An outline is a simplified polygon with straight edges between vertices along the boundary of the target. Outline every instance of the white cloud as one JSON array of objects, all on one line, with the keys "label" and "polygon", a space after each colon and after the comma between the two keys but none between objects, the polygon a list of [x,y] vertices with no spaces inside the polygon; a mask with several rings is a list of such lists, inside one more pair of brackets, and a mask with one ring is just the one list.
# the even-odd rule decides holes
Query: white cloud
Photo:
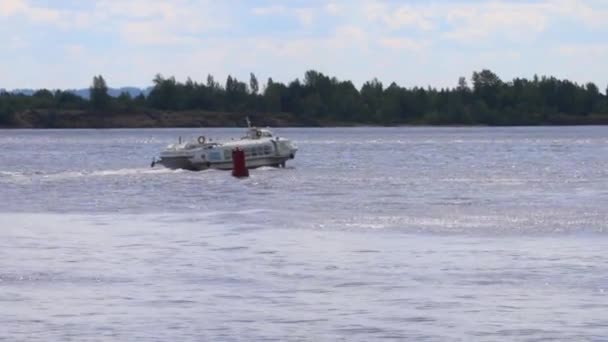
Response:
[{"label": "white cloud", "polygon": [[490,3],[479,6],[465,5],[459,6],[455,6],[446,10],[445,15],[447,22],[453,25],[453,29],[445,34],[445,37],[461,41],[470,42],[496,35],[504,37],[514,41],[530,39],[547,29],[549,19],[547,11],[549,9],[546,5],[540,4]]},{"label": "white cloud", "polygon": [[547,30],[551,24],[560,20],[573,20],[583,25],[597,27],[601,26],[608,27],[608,2],[600,2],[592,0],[545,0],[529,2],[500,1],[476,2],[457,1],[441,3],[402,5],[385,1],[376,1],[368,0],[361,6],[364,16],[370,23],[381,26],[388,30],[396,30],[406,28],[411,28],[423,33],[428,32],[439,34],[446,39],[464,42],[478,42],[479,40],[500,37],[512,41],[531,40]]},{"label": "white cloud", "polygon": [[608,2],[604,1],[590,0],[585,1],[577,0],[557,0],[554,4],[553,8],[554,12],[563,16],[572,18],[586,26],[594,28],[603,27],[608,27]]},{"label": "white cloud", "polygon": [[10,49],[16,49],[14,50],[28,48],[30,45],[22,36],[18,35],[13,35],[9,37],[8,38],[8,44],[7,44]]},{"label": "white cloud", "polygon": [[[0,0],[0,32],[7,38],[0,55],[10,56],[20,49],[36,50],[38,33],[51,37],[60,34],[67,39],[50,52],[57,53],[53,62],[58,66],[68,58],[78,65],[78,74],[91,75],[101,73],[118,84],[148,82],[156,72],[179,77],[191,76],[201,81],[208,71],[220,77],[229,73],[245,79],[249,71],[266,73],[279,81],[287,81],[311,68],[357,82],[377,76],[407,84],[453,85],[458,76],[486,66],[503,75],[552,71],[564,69],[573,70],[573,78],[604,77],[600,60],[608,59],[608,49],[602,44],[566,44],[573,36],[593,40],[608,26],[608,0],[510,0],[469,1],[322,0],[305,2],[273,1],[257,2],[276,5],[256,7],[247,1],[226,3],[208,0],[96,0],[68,8],[58,6],[52,1],[24,0]],[[573,34],[563,37],[562,45],[541,37],[559,24],[571,26]],[[279,20],[282,28],[287,20],[299,26],[297,30],[270,31]],[[42,73],[42,61],[32,56],[32,77]],[[549,50],[555,57],[554,65],[545,59]],[[578,70],[575,64],[576,59],[587,61]],[[454,46],[453,42],[467,43],[466,49]],[[15,74],[16,82],[29,82]],[[261,22],[270,24],[260,30]],[[122,63],[114,62],[118,55]]]},{"label": "white cloud", "polygon": [[281,15],[287,13],[288,11],[287,7],[279,5],[272,5],[274,6],[260,7],[256,7],[252,9],[253,14],[262,16],[269,15]]},{"label": "white cloud", "polygon": [[64,47],[65,52],[70,58],[74,58],[78,59],[82,58],[85,54],[86,50],[84,46],[80,44],[69,44]]},{"label": "white cloud", "polygon": [[194,3],[183,0],[168,1],[154,0],[139,0],[119,2],[110,0],[102,0],[97,7],[97,12],[102,13],[109,18],[114,18],[115,26],[119,28],[119,32],[123,39],[132,44],[153,45],[195,45],[201,43],[201,36],[214,30],[225,27],[229,22],[229,18],[221,9],[210,2],[204,1]]},{"label": "white cloud", "polygon": [[163,22],[158,23],[150,21],[142,21],[140,22],[128,22],[121,27],[121,35],[126,41],[133,44],[150,45],[168,45],[191,44],[200,44],[200,39],[188,35],[184,32],[179,30],[173,30],[164,25]]},{"label": "white cloud", "polygon": [[310,26],[314,23],[315,15],[315,10],[314,10],[310,8],[299,8],[294,11],[300,23],[304,26]]},{"label": "white cloud", "polygon": [[433,19],[433,15],[425,8],[409,6],[402,6],[393,11],[387,12],[382,17],[382,19],[386,25],[392,29],[399,29],[405,27],[412,27],[421,30],[432,30],[437,28],[437,23]]},{"label": "white cloud", "polygon": [[407,38],[401,38],[392,37],[388,38],[381,38],[378,43],[383,47],[391,49],[400,50],[407,50],[413,52],[422,52],[427,49],[430,45],[429,41],[418,40]]},{"label": "white cloud", "polygon": [[359,43],[366,42],[369,40],[369,36],[368,32],[361,28],[355,25],[346,25],[344,26],[337,27],[335,31],[333,36],[334,40],[343,42],[344,43],[349,43],[349,42],[358,44]]},{"label": "white cloud", "polygon": [[10,16],[15,14],[23,10],[26,6],[25,2],[22,0],[3,0],[1,1],[0,2],[0,16]]},{"label": "white cloud", "polygon": [[256,7],[252,9],[252,14],[259,16],[287,16],[295,18],[302,26],[309,27],[314,23],[316,17],[320,11],[320,8],[306,7],[288,7],[281,5],[272,5],[274,6],[260,7]]},{"label": "white cloud", "polygon": [[61,11],[49,8],[30,5],[29,3],[24,0],[2,0],[0,3],[0,15],[5,17],[21,15],[33,22],[40,23],[58,23],[61,16]]},{"label": "white cloud", "polygon": [[175,13],[179,10],[175,7],[179,5],[178,1],[173,3],[169,2],[150,0],[152,1],[138,0],[121,1],[105,0],[101,0],[96,3],[96,11],[104,13],[109,16],[114,16],[127,17],[133,19],[137,19],[155,17],[175,17]]},{"label": "white cloud", "polygon": [[325,6],[325,11],[330,14],[332,15],[336,15],[340,13],[343,10],[340,5],[339,5],[335,2],[331,1],[333,2],[328,2]]},{"label": "white cloud", "polygon": [[561,45],[557,48],[557,52],[562,55],[568,57],[573,57],[579,59],[604,59],[608,58],[608,43],[604,44],[565,44]]},{"label": "white cloud", "polygon": [[33,5],[25,0],[0,0],[0,16],[23,16],[30,22],[41,24],[49,24],[64,30],[75,28],[102,31],[122,30],[121,35],[128,41],[132,43],[140,42],[145,44],[169,42],[174,43],[179,42],[192,43],[191,39],[187,38],[188,35],[199,34],[224,26],[228,19],[226,15],[210,2],[204,1],[191,2],[186,0],[165,1],[161,0],[134,0],[128,1],[98,0],[91,9],[62,9]]}]

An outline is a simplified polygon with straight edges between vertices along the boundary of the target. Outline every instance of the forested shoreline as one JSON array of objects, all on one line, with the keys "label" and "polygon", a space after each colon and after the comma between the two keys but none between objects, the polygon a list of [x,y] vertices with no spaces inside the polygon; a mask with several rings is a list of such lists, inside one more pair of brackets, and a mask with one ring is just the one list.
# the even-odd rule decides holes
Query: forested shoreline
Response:
[{"label": "forested shoreline", "polygon": [[342,81],[313,70],[307,71],[302,80],[296,79],[286,84],[274,81],[270,78],[262,85],[252,72],[248,83],[229,76],[222,85],[210,74],[203,83],[189,79],[180,83],[173,77],[155,76],[151,91],[134,96],[125,92],[116,97],[109,96],[107,83],[101,75],[93,78],[89,98],[83,98],[69,91],[40,89],[29,95],[1,91],[0,96],[0,127],[15,128],[29,127],[42,128],[182,127],[242,125],[245,115],[254,117],[259,125],[290,126],[394,125],[549,125],[608,124],[608,98],[595,83],[578,84],[572,81],[536,75],[531,79],[521,78],[504,81],[492,71],[486,69],[473,73],[469,79],[462,77],[450,88],[402,87],[394,83],[386,86],[376,79],[364,83],[359,89],[350,81]]}]

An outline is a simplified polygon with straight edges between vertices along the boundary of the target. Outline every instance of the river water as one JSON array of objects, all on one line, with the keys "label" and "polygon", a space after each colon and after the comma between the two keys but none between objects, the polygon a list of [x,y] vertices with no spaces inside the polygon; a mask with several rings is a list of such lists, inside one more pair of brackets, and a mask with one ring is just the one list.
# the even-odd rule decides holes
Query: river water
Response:
[{"label": "river water", "polygon": [[375,128],[275,129],[275,134],[293,139],[300,149],[285,169],[264,168],[251,171],[248,179],[234,179],[225,171],[188,172],[148,167],[153,156],[179,136],[224,139],[242,135],[243,129],[51,130],[0,130],[0,341],[366,341],[387,340],[438,341],[530,341],[549,340],[608,341],[608,127],[537,128]]}]

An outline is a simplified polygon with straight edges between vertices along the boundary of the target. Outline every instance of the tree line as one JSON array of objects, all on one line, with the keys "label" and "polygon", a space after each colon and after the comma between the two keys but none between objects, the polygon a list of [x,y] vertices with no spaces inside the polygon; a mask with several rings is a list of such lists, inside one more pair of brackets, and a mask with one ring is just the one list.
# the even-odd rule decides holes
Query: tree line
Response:
[{"label": "tree line", "polygon": [[386,86],[376,78],[364,83],[359,90],[351,81],[343,81],[313,70],[307,71],[302,80],[296,79],[288,83],[276,82],[270,77],[262,87],[252,72],[247,83],[229,75],[222,85],[210,74],[204,82],[195,82],[189,78],[184,82],[179,82],[173,77],[154,76],[152,90],[146,95],[132,96],[125,92],[116,97],[109,96],[105,79],[100,75],[94,77],[90,90],[90,99],[85,99],[67,91],[41,89],[29,96],[0,91],[0,124],[9,125],[15,113],[28,110],[65,111],[75,110],[88,112],[92,115],[103,115],[111,112],[125,114],[146,111],[166,111],[178,116],[180,111],[197,111],[259,113],[265,115],[280,113],[292,113],[302,124],[318,122],[353,123],[392,125],[399,124],[528,125],[554,123],[567,116],[572,124],[590,117],[608,117],[608,87],[603,94],[595,83],[580,84],[551,77],[516,78],[510,81],[503,81],[492,71],[486,69],[473,73],[470,79],[461,76],[453,88],[402,87],[394,83]]}]

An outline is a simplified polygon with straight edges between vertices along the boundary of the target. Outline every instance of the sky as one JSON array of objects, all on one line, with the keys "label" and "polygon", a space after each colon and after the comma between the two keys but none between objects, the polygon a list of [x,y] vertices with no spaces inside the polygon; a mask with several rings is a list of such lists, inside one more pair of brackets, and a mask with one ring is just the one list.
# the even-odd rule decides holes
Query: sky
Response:
[{"label": "sky", "polygon": [[455,87],[460,76],[470,77],[473,71],[490,69],[505,81],[518,77],[532,78],[535,74],[566,78],[579,83],[594,82],[604,91],[608,82],[608,0],[432,0],[295,0],[291,1],[253,0],[0,0],[0,89],[35,88],[63,89],[88,87],[92,82],[92,76],[102,74],[110,87],[134,86],[143,87],[150,86],[155,75],[174,76],[179,82],[188,79],[204,82],[209,73],[223,83],[228,74],[247,82],[252,71],[263,85],[270,76],[275,81],[290,82],[312,69],[342,80],[351,80],[358,86],[375,77],[388,86],[392,81],[403,86]]}]

